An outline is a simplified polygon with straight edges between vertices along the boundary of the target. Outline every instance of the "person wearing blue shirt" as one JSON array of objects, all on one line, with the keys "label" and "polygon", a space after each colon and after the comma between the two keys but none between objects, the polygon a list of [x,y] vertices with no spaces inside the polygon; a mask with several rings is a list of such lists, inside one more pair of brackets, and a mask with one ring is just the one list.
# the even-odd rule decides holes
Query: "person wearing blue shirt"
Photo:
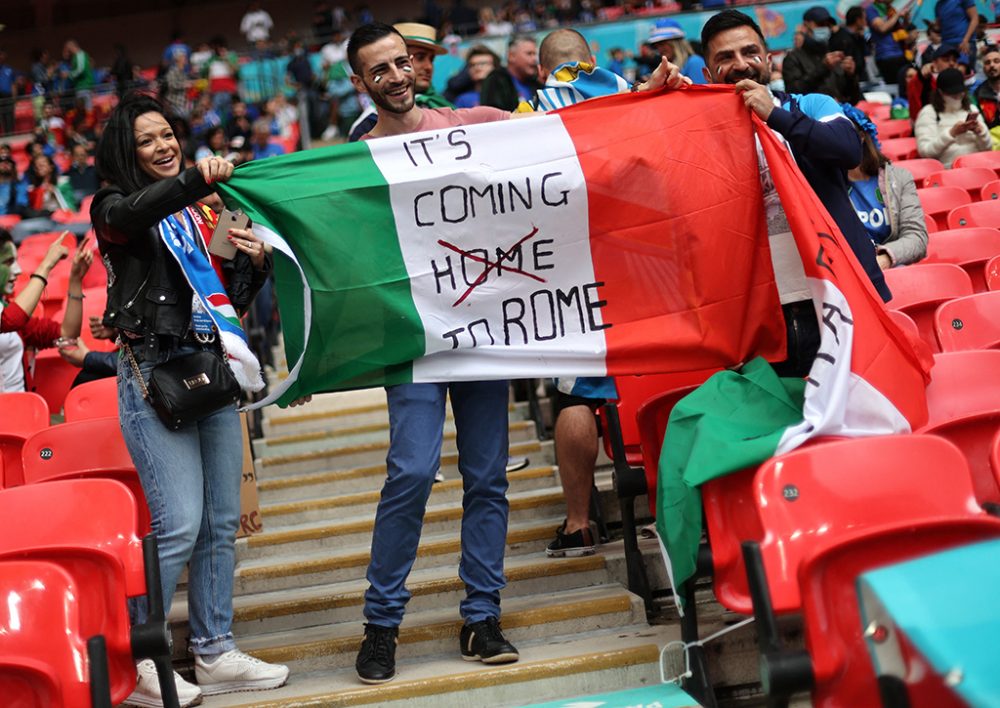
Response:
[{"label": "person wearing blue shirt", "polygon": [[0,158],[0,215],[23,215],[28,206],[27,186],[25,182],[18,180],[15,162],[9,158]]},{"label": "person wearing blue shirt", "polygon": [[269,142],[271,135],[271,129],[270,122],[265,118],[261,118],[254,122],[253,127],[252,149],[254,159],[260,159],[275,156],[284,155],[285,153],[283,146]]},{"label": "person wearing blue shirt", "polygon": [[892,5],[893,0],[886,0],[873,2],[864,12],[871,34],[876,64],[883,80],[887,83],[900,83],[900,95],[905,95],[905,85],[900,76],[903,69],[909,64],[902,45],[898,38],[898,33],[905,30],[909,21],[908,13],[900,14]]},{"label": "person wearing blue shirt", "polygon": [[705,84],[707,81],[704,74],[705,62],[701,56],[695,53],[679,23],[671,19],[659,19],[651,29],[646,43],[670,62],[680,67],[681,74],[689,78],[694,84]]},{"label": "person wearing blue shirt", "polygon": [[970,71],[975,72],[976,66],[976,46],[973,38],[978,27],[979,17],[976,7],[975,0],[938,0],[935,6],[935,16],[939,24],[943,43],[956,46],[964,57],[968,58]]},{"label": "person wearing blue shirt", "polygon": [[14,133],[14,100],[16,93],[16,83],[17,75],[13,68],[6,63],[6,52],[0,48],[0,133],[9,134]]}]

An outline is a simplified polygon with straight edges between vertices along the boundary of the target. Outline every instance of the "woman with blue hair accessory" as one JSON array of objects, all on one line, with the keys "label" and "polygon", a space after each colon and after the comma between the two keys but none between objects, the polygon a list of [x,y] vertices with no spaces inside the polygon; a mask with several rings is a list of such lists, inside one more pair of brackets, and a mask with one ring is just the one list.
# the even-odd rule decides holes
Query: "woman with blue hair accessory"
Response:
[{"label": "woman with blue hair accessory", "polygon": [[675,20],[661,18],[654,24],[646,41],[655,51],[672,63],[680,67],[681,74],[691,79],[692,83],[704,85],[707,81],[704,71],[706,65],[704,59],[694,51],[681,25]]},{"label": "woman with blue hair accessory", "polygon": [[924,214],[912,175],[904,169],[895,167],[881,151],[876,127],[864,113],[849,104],[842,104],[843,111],[853,122],[862,142],[862,159],[860,164],[847,173],[850,181],[849,196],[876,249],[878,265],[884,270],[891,267],[913,263],[925,257],[928,238]]}]

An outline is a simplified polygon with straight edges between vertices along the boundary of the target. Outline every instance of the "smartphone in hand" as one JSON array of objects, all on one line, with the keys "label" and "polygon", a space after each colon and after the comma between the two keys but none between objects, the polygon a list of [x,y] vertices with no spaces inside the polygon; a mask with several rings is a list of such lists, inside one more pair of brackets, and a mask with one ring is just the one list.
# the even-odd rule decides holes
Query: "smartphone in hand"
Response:
[{"label": "smartphone in hand", "polygon": [[965,117],[965,122],[975,122],[978,114],[976,112],[970,111],[969,113],[968,111],[966,118]]},{"label": "smartphone in hand", "polygon": [[232,211],[225,209],[220,215],[217,225],[213,233],[208,249],[210,253],[226,260],[231,260],[237,252],[236,246],[229,239],[229,229],[245,229],[249,227],[251,222],[248,216],[240,210]]}]

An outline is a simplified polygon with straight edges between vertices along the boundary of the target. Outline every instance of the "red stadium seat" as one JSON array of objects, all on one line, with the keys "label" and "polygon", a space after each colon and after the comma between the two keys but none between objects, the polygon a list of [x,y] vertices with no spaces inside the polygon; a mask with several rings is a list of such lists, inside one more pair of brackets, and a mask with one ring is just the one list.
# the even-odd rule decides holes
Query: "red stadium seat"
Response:
[{"label": "red stadium seat", "polygon": [[0,227],[4,228],[9,229],[21,221],[21,216],[14,214],[7,214],[3,215],[0,215]]},{"label": "red stadium seat", "polygon": [[[84,298],[82,305],[83,314],[82,316],[81,337],[88,348],[93,351],[113,351],[116,347],[114,340],[94,338],[90,331],[89,319],[92,315],[102,319],[106,308],[107,296],[106,288],[100,287],[94,288],[84,288],[83,292]],[[66,304],[64,300],[60,309],[50,317],[60,323],[65,316]],[[92,268],[104,267],[95,263]]]},{"label": "red stadium seat", "polygon": [[967,191],[959,187],[927,187],[916,190],[925,214],[934,218],[938,226],[938,230],[948,229],[948,215],[955,208],[969,203],[973,200]]},{"label": "red stadium seat", "polygon": [[893,161],[894,166],[900,168],[907,170],[913,177],[918,188],[925,186],[923,182],[928,175],[940,171],[944,169],[943,163],[938,160],[931,158],[916,158],[916,159]]},{"label": "red stadium seat", "polygon": [[[80,479],[22,486],[0,492],[0,518],[4,519],[4,533],[0,535],[0,558],[43,560],[60,565],[76,581],[80,605],[87,610],[81,613],[81,634],[86,637],[102,634],[106,640],[111,695],[115,703],[121,702],[135,687],[135,658],[151,657],[158,667],[162,686],[167,691],[173,691],[168,630],[165,624],[159,589],[159,564],[155,538],[151,535],[140,541],[135,532],[136,502],[130,491],[117,481],[104,479]],[[125,599],[148,596],[150,620],[142,627],[132,628]],[[156,590],[147,595],[147,583]]]},{"label": "red stadium seat", "polygon": [[103,478],[114,479],[128,486],[136,501],[137,511],[137,528],[142,537],[151,530],[150,516],[140,481],[122,435],[116,407],[114,416],[65,423],[41,430],[27,439],[22,449],[23,472],[25,484],[82,478]]},{"label": "red stadium seat", "polygon": [[1000,488],[1000,431],[998,431],[993,440],[990,451],[990,463],[997,486]]},{"label": "red stadium seat", "polygon": [[956,158],[953,163],[953,168],[976,167],[985,167],[992,170],[1000,177],[1000,152],[992,151],[985,151],[963,155]]},{"label": "red stadium seat", "polygon": [[761,541],[765,535],[755,504],[754,493],[756,469],[751,468],[709,481],[701,488],[707,535],[712,556],[713,578],[713,590],[719,603],[731,611],[748,614],[752,611],[745,567],[739,544],[748,540]]},{"label": "red stadium seat", "polygon": [[951,264],[918,264],[886,270],[884,276],[893,296],[887,305],[888,309],[898,310],[911,317],[917,325],[921,337],[934,351],[938,350],[937,338],[934,332],[934,313],[938,305],[948,300],[973,294],[972,282],[968,275],[961,267]]},{"label": "red stadium seat", "polygon": [[66,423],[105,417],[118,417],[118,406],[117,381],[114,376],[85,383],[75,387],[67,394],[64,405],[64,415]]},{"label": "red stadium seat", "polygon": [[961,229],[951,229],[938,232],[929,240],[926,257],[922,263],[949,263],[961,266],[969,275],[975,292],[983,292],[987,290],[984,267],[989,260],[1000,254],[1000,229],[981,227],[970,227]]},{"label": "red stadium seat", "polygon": [[1000,180],[993,180],[982,186],[979,195],[979,200],[982,201],[996,200],[1000,199]]},{"label": "red stadium seat", "polygon": [[984,275],[988,291],[995,291],[1000,290],[1000,255],[991,259],[986,265],[984,269]]},{"label": "red stadium seat", "polygon": [[1000,292],[983,292],[977,294],[952,300],[939,306],[935,315],[937,336],[943,352],[982,349],[1000,349]]},{"label": "red stadium seat", "polygon": [[932,217],[926,214],[924,216],[926,231],[927,229],[928,234],[935,233],[939,231],[938,225],[936,220]]},{"label": "red stadium seat", "polygon": [[970,468],[977,498],[982,503],[1000,503],[1000,488],[990,466],[990,447],[1000,425],[1000,350],[971,350],[937,354],[931,373],[931,383],[927,386],[928,423],[917,432],[936,435],[948,439],[962,451]]},{"label": "red stadium seat", "polygon": [[0,489],[16,486],[23,484],[21,453],[25,440],[37,431],[49,426],[50,416],[48,405],[39,394],[28,392],[0,393],[0,409],[4,412],[0,424],[0,457],[3,463],[3,475],[0,479]]},{"label": "red stadium seat", "polygon": [[957,207],[948,214],[948,228],[983,227],[1000,228],[1000,201],[991,200],[978,202]]},{"label": "red stadium seat", "polygon": [[47,402],[50,412],[57,415],[62,409],[65,398],[68,393],[75,378],[81,370],[62,359],[57,349],[51,348],[36,352],[34,363],[34,391],[43,397]]},{"label": "red stadium seat", "polygon": [[651,514],[655,518],[657,514],[656,500],[658,471],[658,465],[667,424],[670,414],[679,400],[696,389],[699,385],[689,385],[658,394],[644,402],[637,411],[636,420],[640,438],[640,443],[643,466],[645,471],[647,492]]},{"label": "red stadium seat", "polygon": [[980,513],[974,499],[965,461],[956,446],[929,435],[896,435],[833,441],[799,449],[769,460],[758,469],[753,484],[753,497],[764,533],[760,546],[773,606],[777,613],[797,610],[801,605],[797,575],[799,564],[813,552],[819,538],[832,543],[839,535],[857,532],[862,529],[935,516]]},{"label": "red stadium seat", "polygon": [[885,104],[863,100],[857,103],[856,107],[868,115],[873,121],[878,120],[889,120],[891,113],[891,107]]},{"label": "red stadium seat", "polygon": [[889,310],[888,313],[890,319],[906,333],[911,336],[918,339],[920,338],[920,333],[915,321],[903,312],[896,310]]},{"label": "red stadium seat", "polygon": [[928,176],[925,180],[925,188],[934,187],[949,186],[958,187],[967,191],[973,201],[979,201],[983,185],[997,178],[995,174],[991,169],[979,167],[965,167],[939,171]]},{"label": "red stadium seat", "polygon": [[47,708],[51,706],[91,706],[90,681],[84,659],[87,655],[87,638],[81,631],[80,592],[72,576],[57,564],[44,561],[0,559],[0,693],[6,706],[16,706],[20,708]]},{"label": "red stadium seat", "polygon": [[[856,581],[861,574],[879,567],[916,558],[930,553],[1000,536],[1000,520],[991,517],[965,518],[957,515],[952,518],[915,518],[909,522],[884,528],[864,531],[815,553],[803,564],[799,574],[803,601],[803,614],[807,649],[811,660],[815,685],[812,692],[812,705],[821,708],[882,705],[878,684],[863,635],[865,624],[858,605]],[[934,703],[939,708],[945,708],[948,703]]]},{"label": "red stadium seat", "polygon": [[881,152],[893,162],[914,159],[918,157],[917,144],[916,139],[912,137],[889,139],[881,141],[882,148]]},{"label": "red stadium seat", "polygon": [[880,141],[891,139],[913,137],[912,126],[908,119],[891,119],[887,120],[874,120]]}]

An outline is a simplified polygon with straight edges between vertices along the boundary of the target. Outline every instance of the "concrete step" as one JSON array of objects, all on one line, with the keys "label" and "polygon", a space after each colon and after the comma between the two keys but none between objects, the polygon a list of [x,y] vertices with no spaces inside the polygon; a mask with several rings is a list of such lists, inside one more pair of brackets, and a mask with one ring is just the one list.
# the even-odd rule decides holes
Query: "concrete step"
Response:
[{"label": "concrete step", "polygon": [[[359,466],[384,465],[388,445],[379,442],[340,448],[331,448],[290,454],[274,455],[257,459],[255,465],[259,476],[269,479],[280,477],[298,476],[333,470],[344,470]],[[536,455],[544,451],[545,464],[554,464],[554,451],[551,443],[542,443],[536,440],[521,441],[509,444],[509,454],[513,456]],[[443,446],[441,466],[457,464],[458,453],[447,449],[455,450],[453,445]]]},{"label": "concrete step", "polygon": [[[340,548],[369,541],[374,526],[374,514],[344,518],[334,522],[318,522],[280,527],[265,526],[265,530],[261,533],[239,541],[237,547],[239,560],[258,558],[276,553],[287,554],[312,551],[324,548]],[[511,523],[564,514],[564,503],[561,489],[548,488],[540,490],[512,493],[508,495]],[[458,529],[462,514],[461,503],[447,503],[427,506],[424,521],[423,532],[431,534]]]},{"label": "concrete step", "polygon": [[[233,633],[238,637],[343,622],[355,622],[360,616],[368,581],[361,578],[344,582],[235,597]],[[503,592],[504,599],[605,584],[609,581],[604,558],[599,555],[578,558],[554,559],[539,557],[512,558],[505,562],[505,573],[508,583]],[[435,567],[411,572],[407,585],[413,596],[407,607],[412,612],[457,607],[465,592],[465,587],[454,567]],[[175,637],[182,640],[175,643],[183,654],[183,639],[188,633],[186,592],[176,594],[170,614]]]},{"label": "concrete step", "polygon": [[[387,423],[356,426],[342,430],[324,430],[275,436],[259,439],[254,442],[254,453],[257,460],[276,455],[282,455],[367,445],[380,444],[387,450],[389,439],[389,428]],[[509,426],[509,441],[520,442],[536,439],[536,429],[533,421],[511,420]],[[455,450],[456,431],[454,423],[448,420],[445,425],[443,435],[444,449]]]},{"label": "concrete step", "polygon": [[[341,492],[320,498],[321,488],[313,488],[307,498],[294,501],[280,501],[272,503],[270,493],[261,492],[261,514],[266,527],[278,527],[294,523],[329,522],[349,516],[369,514],[374,515],[381,493],[381,489],[350,493]],[[556,468],[549,466],[523,468],[508,474],[509,493],[550,488],[559,483]],[[433,484],[429,504],[461,503],[463,495],[463,480],[458,477]]]},{"label": "concrete step", "polygon": [[[538,596],[518,597],[504,602],[502,620],[505,635],[515,645],[552,636],[632,625],[645,617],[641,601],[618,584],[613,584]],[[268,662],[288,664],[293,671],[302,672],[352,667],[364,632],[363,617],[356,621],[248,637],[240,640],[240,648]],[[432,611],[408,613],[400,632],[396,661],[416,660],[429,655],[458,654],[458,635],[463,622],[456,606]]]},{"label": "concrete step", "polygon": [[290,708],[294,706],[333,706],[376,705],[397,708],[479,708],[485,706],[513,706],[540,701],[652,685],[659,682],[659,647],[680,637],[676,626],[662,627],[637,626],[552,637],[518,646],[522,658],[517,663],[500,666],[485,666],[476,662],[464,662],[452,653],[439,657],[427,657],[422,661],[402,661],[397,666],[397,678],[390,683],[374,686],[360,685],[353,668],[292,675],[287,686],[272,691],[205,698],[203,708],[232,708],[236,706],[264,708]]},{"label": "concrete step", "polygon": [[[276,591],[351,580],[364,576],[370,557],[370,541],[354,546],[308,552],[291,555],[284,553],[262,559],[242,561],[237,564],[235,591],[237,595]],[[535,554],[540,558],[562,520],[562,515],[535,521],[510,525],[508,529],[506,558]],[[461,554],[460,534],[455,531],[436,534],[423,534],[414,566],[415,570],[439,566],[456,567]]]},{"label": "concrete step", "polygon": [[[346,466],[323,464],[321,459],[306,461],[305,466],[315,468],[301,472],[302,460],[283,463],[262,464],[261,459],[256,462],[259,492],[267,497],[269,502],[286,501],[381,488],[386,473],[385,454],[384,450],[375,453],[368,462]],[[552,442],[529,441],[511,444],[509,450],[511,457],[527,457],[532,466],[554,465],[554,451]],[[441,457],[440,471],[450,479],[459,477],[457,452],[444,452]],[[333,485],[323,489],[322,485]]]},{"label": "concrete step", "polygon": [[[283,409],[272,406],[266,408],[263,421],[263,432],[265,437],[328,430],[335,430],[373,424],[388,424],[388,412],[386,407],[384,390],[378,389],[381,396],[381,401],[338,406],[328,404],[317,406],[315,401],[305,406]],[[526,420],[530,418],[527,402],[520,402],[509,405],[510,417],[515,420]],[[453,416],[450,407],[446,411],[446,420],[452,420]],[[343,394],[323,394],[335,396]]]}]

